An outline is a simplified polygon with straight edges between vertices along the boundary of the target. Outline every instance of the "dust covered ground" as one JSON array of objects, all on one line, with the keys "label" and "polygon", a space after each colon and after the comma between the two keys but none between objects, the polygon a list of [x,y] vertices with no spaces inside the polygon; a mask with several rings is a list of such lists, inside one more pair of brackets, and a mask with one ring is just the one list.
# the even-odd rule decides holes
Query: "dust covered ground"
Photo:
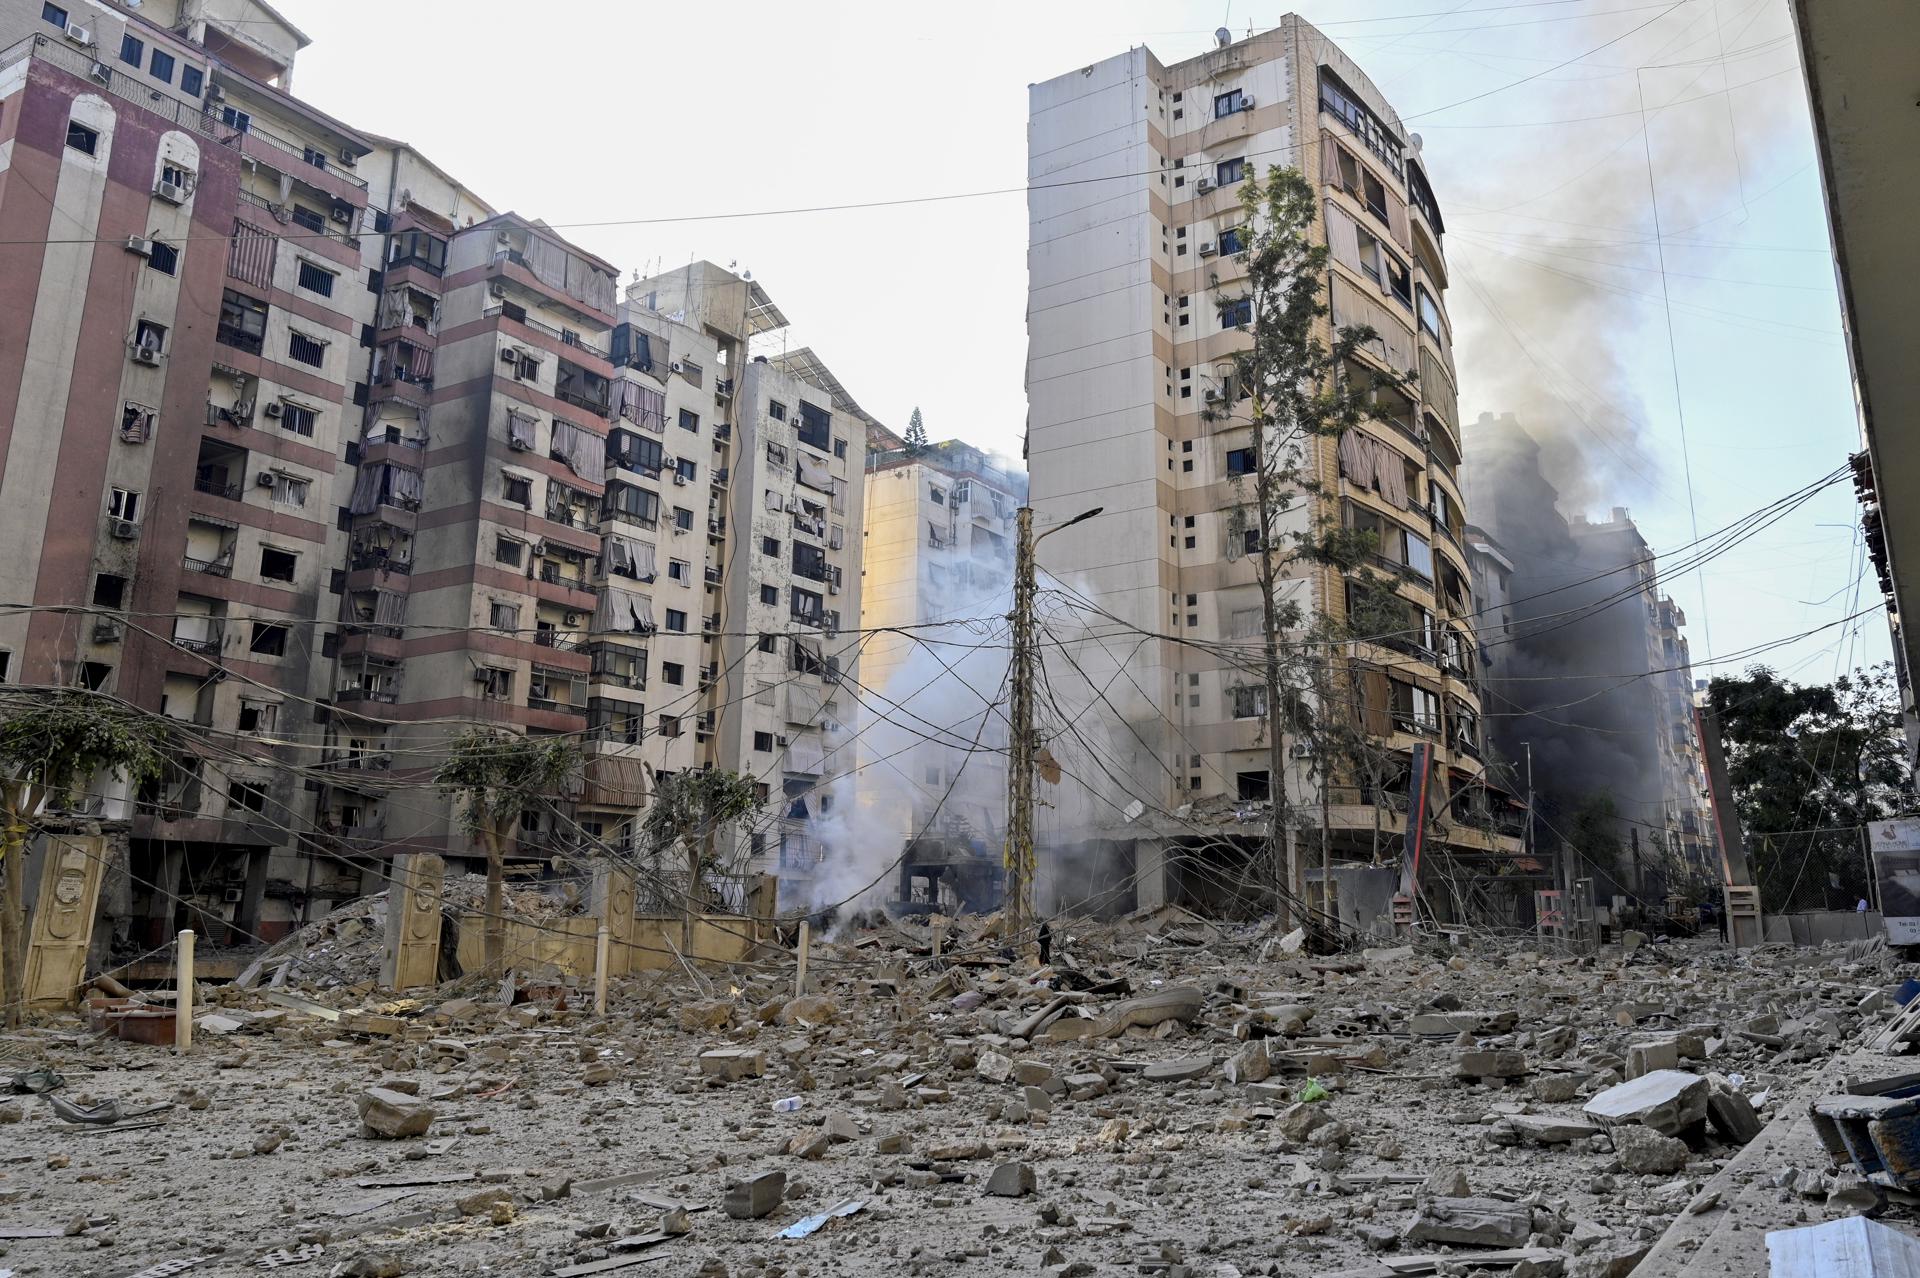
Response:
[{"label": "dust covered ground", "polygon": [[[203,986],[207,1014],[190,1055],[105,1037],[73,1015],[44,1017],[0,1041],[0,1078],[48,1068],[65,1080],[50,1094],[0,1094],[0,1235],[0,1273],[117,1278],[193,1257],[192,1275],[258,1273],[265,1258],[313,1275],[544,1275],[609,1261],[585,1272],[756,1275],[923,1273],[1388,1274],[1394,1272],[1625,1274],[1680,1212],[1717,1210],[1699,1191],[1752,1132],[1694,1121],[1678,1143],[1649,1129],[1608,1134],[1583,1118],[1582,1105],[1634,1068],[1665,1066],[1706,1079],[1698,1093],[1743,1099],[1760,1122],[1799,1106],[1814,1071],[1895,1013],[1884,992],[1909,973],[1879,948],[1730,952],[1709,941],[1653,944],[1571,960],[1508,943],[1431,944],[1322,957],[1287,954],[1268,928],[1235,930],[1167,912],[1152,918],[1057,929],[1052,966],[1012,965],[960,919],[936,961],[924,927],[897,923],[813,947],[809,996],[794,1000],[792,961],[618,979],[606,1019],[592,1016],[590,994],[535,985],[516,1006],[470,980],[395,1003],[368,985],[286,982],[278,992]],[[1783,1224],[1860,1210],[1828,1167],[1776,1168]],[[307,936],[344,973],[377,935]],[[107,1101],[166,1109],[101,1126],[72,1116]],[[801,1239],[777,1234],[836,1207],[844,1210]]]}]

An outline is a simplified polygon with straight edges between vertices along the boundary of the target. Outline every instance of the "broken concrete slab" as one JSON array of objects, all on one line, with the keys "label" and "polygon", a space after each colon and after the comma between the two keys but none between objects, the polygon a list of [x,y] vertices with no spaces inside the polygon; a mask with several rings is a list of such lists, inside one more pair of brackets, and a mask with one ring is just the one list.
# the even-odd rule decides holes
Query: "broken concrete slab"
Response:
[{"label": "broken concrete slab", "polygon": [[769,1171],[750,1178],[730,1183],[723,1198],[722,1207],[727,1216],[737,1219],[756,1219],[766,1216],[778,1207],[784,1196],[786,1188],[786,1173],[779,1171]]},{"label": "broken concrete slab", "polygon": [[386,1087],[375,1087],[364,1090],[355,1101],[363,1136],[379,1139],[401,1139],[422,1136],[427,1132],[436,1116],[435,1110],[415,1097]]},{"label": "broken concrete slab", "polygon": [[749,1049],[727,1048],[710,1050],[700,1054],[699,1063],[702,1073],[708,1077],[728,1081],[764,1076],[766,1066],[765,1052]]},{"label": "broken concrete slab", "polygon": [[1424,1197],[1417,1202],[1415,1217],[1404,1233],[1405,1241],[1413,1244],[1438,1242],[1455,1245],[1509,1247],[1524,1245],[1532,1231],[1532,1209],[1526,1205],[1479,1197]]},{"label": "broken concrete slab", "polygon": [[982,1191],[987,1195],[1002,1197],[1023,1197],[1035,1192],[1037,1183],[1035,1173],[1032,1167],[1022,1163],[1010,1162],[997,1166],[989,1177]]},{"label": "broken concrete slab", "polygon": [[1211,1057],[1190,1057],[1152,1063],[1142,1070],[1143,1081],[1163,1083],[1187,1081],[1203,1077],[1212,1072],[1214,1063]]},{"label": "broken concrete slab", "polygon": [[1603,1130],[1594,1124],[1574,1119],[1543,1115],[1513,1115],[1507,1120],[1523,1138],[1542,1145],[1563,1144],[1591,1137]]},{"label": "broken concrete slab", "polygon": [[1659,1070],[1676,1070],[1680,1060],[1678,1044],[1669,1039],[1628,1044],[1626,1053],[1625,1077],[1631,1080]]},{"label": "broken concrete slab", "polygon": [[1691,1151],[1684,1141],[1663,1135],[1649,1126],[1629,1124],[1614,1128],[1611,1133],[1617,1155],[1626,1171],[1638,1175],[1666,1174],[1682,1170],[1691,1157]]},{"label": "broken concrete slab", "polygon": [[1730,1142],[1743,1145],[1757,1138],[1763,1126],[1750,1101],[1742,1093],[1721,1089],[1710,1091],[1707,1102],[1708,1117],[1713,1127]]},{"label": "broken concrete slab", "polygon": [[1676,1070],[1658,1070],[1608,1088],[1592,1098],[1583,1108],[1584,1113],[1598,1123],[1609,1128],[1632,1124],[1646,1126],[1664,1135],[1673,1136],[1704,1120],[1707,1115],[1709,1084],[1705,1077]]},{"label": "broken concrete slab", "polygon": [[1464,1078],[1497,1078],[1501,1079],[1521,1077],[1529,1071],[1524,1053],[1511,1049],[1473,1049],[1460,1052],[1455,1061],[1455,1075]]}]

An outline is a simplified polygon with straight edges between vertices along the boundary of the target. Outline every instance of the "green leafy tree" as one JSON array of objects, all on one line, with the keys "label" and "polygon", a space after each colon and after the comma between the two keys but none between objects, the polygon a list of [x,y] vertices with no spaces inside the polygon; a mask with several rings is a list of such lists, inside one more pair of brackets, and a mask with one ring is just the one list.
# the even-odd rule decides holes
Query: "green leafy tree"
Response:
[{"label": "green leafy tree", "polygon": [[756,785],[751,779],[729,770],[686,770],[659,780],[640,829],[644,847],[658,859],[679,847],[685,858],[687,881],[683,919],[682,953],[691,947],[694,918],[699,909],[707,872],[716,867],[716,846],[720,835],[754,809],[757,803]]},{"label": "green leafy tree", "polygon": [[515,838],[521,813],[548,803],[571,786],[582,764],[578,748],[569,738],[529,736],[476,727],[456,737],[435,775],[436,786],[459,801],[466,826],[483,846],[487,869],[484,925],[484,961],[489,975],[503,974],[505,949],[504,861],[506,845]]},{"label": "green leafy tree", "polygon": [[904,438],[907,449],[912,455],[918,455],[930,445],[920,408],[916,406],[912,411]]},{"label": "green leafy tree", "polygon": [[1251,344],[1234,354],[1217,402],[1203,417],[1226,428],[1251,426],[1248,462],[1234,480],[1238,500],[1226,519],[1229,552],[1251,554],[1262,599],[1264,645],[1258,674],[1264,686],[1270,791],[1268,843],[1283,924],[1291,919],[1290,903],[1303,898],[1304,885],[1286,789],[1286,709],[1318,676],[1296,667],[1300,648],[1282,639],[1302,626],[1306,612],[1294,597],[1282,598],[1282,583],[1294,562],[1337,560],[1347,549],[1335,543],[1341,529],[1324,525],[1297,532],[1283,531],[1289,514],[1320,488],[1315,469],[1319,440],[1336,439],[1367,416],[1375,388],[1344,376],[1354,354],[1377,336],[1369,327],[1339,327],[1329,343],[1321,337],[1329,249],[1313,239],[1319,196],[1297,168],[1273,167],[1264,179],[1249,177],[1241,189],[1243,291],[1216,299],[1225,322],[1248,328]]},{"label": "green leafy tree", "polygon": [[0,769],[5,773],[0,802],[0,870],[6,875],[0,900],[0,1001],[4,1002],[6,1024],[17,1027],[22,1016],[27,930],[23,864],[33,817],[47,800],[73,797],[101,773],[123,778],[132,790],[163,773],[173,752],[172,724],[108,697],[80,690],[60,690],[36,695],[0,720]]},{"label": "green leafy tree", "polygon": [[1743,677],[1717,677],[1709,684],[1709,704],[1720,723],[1730,786],[1766,911],[1798,908],[1796,894],[1809,893],[1803,901],[1844,907],[1872,895],[1860,850],[1859,826],[1912,809],[1913,779],[1906,757],[1897,689],[1890,666],[1883,664],[1821,684],[1796,685],[1763,666],[1750,667]]}]

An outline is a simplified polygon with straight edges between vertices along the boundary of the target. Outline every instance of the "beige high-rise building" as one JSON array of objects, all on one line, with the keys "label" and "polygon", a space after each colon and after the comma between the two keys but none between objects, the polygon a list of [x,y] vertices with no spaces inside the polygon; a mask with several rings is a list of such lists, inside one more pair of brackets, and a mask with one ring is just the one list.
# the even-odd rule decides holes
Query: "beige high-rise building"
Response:
[{"label": "beige high-rise building", "polygon": [[[1433,771],[1424,853],[1485,858],[1519,851],[1509,796],[1490,792],[1484,775],[1459,472],[1461,465],[1441,212],[1418,144],[1362,69],[1312,26],[1291,15],[1270,30],[1169,66],[1141,46],[1030,88],[1028,457],[1039,532],[1097,506],[1104,513],[1040,545],[1040,570],[1076,583],[1084,636],[1066,647],[1082,670],[1047,668],[1063,698],[1078,693],[1110,726],[1094,741],[1072,707],[1042,728],[1049,750],[1110,771],[1109,793],[1040,812],[1042,878],[1049,852],[1101,844],[1131,866],[1141,903],[1176,897],[1223,904],[1258,896],[1267,802],[1279,783],[1299,816],[1310,866],[1325,820],[1335,861],[1383,868],[1337,875],[1342,916],[1364,922],[1384,908],[1379,889],[1409,842],[1406,801],[1415,746],[1430,747]],[[1373,531],[1408,612],[1405,631],[1348,648],[1359,705],[1319,705],[1315,713],[1356,715],[1378,748],[1367,775],[1318,776],[1294,743],[1285,779],[1271,778],[1259,665],[1262,607],[1250,547],[1233,530],[1252,434],[1227,358],[1250,342],[1244,305],[1242,182],[1275,166],[1297,166],[1322,195],[1315,231],[1331,248],[1326,294],[1333,324],[1370,324],[1381,335],[1341,376],[1415,373],[1412,394],[1379,389],[1372,419],[1341,441],[1311,439],[1306,466],[1321,490],[1297,496],[1293,531],[1322,518]],[[1347,588],[1335,571],[1294,563],[1281,592],[1310,613],[1343,618]]]}]

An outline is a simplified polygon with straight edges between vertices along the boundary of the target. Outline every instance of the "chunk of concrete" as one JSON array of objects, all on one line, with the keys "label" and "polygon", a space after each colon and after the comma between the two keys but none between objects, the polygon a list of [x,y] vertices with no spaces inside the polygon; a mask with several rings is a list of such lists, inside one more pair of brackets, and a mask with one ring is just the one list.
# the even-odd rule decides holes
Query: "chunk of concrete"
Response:
[{"label": "chunk of concrete", "polygon": [[1671,1137],[1706,1119],[1709,1085],[1707,1078],[1682,1071],[1668,1069],[1655,1071],[1606,1089],[1595,1096],[1584,1106],[1583,1112],[1600,1125],[1610,1128],[1639,1124]]},{"label": "chunk of concrete", "polygon": [[975,1065],[975,1072],[978,1077],[993,1083],[1004,1083],[1011,1077],[1014,1067],[1014,1061],[1006,1055],[992,1051],[987,1051],[980,1054]]},{"label": "chunk of concrete", "polygon": [[425,1134],[436,1116],[433,1108],[414,1097],[386,1087],[374,1087],[365,1090],[357,1099],[356,1106],[362,1126],[362,1136],[376,1139],[397,1139],[417,1137]]},{"label": "chunk of concrete", "polygon": [[1669,1039],[1628,1044],[1624,1074],[1629,1081],[1659,1070],[1676,1070],[1680,1059],[1678,1044]]},{"label": "chunk of concrete", "polygon": [[1639,1125],[1624,1125],[1611,1132],[1617,1154],[1627,1172],[1638,1175],[1669,1174],[1683,1169],[1692,1154],[1689,1147],[1681,1140],[1661,1134],[1650,1127]]},{"label": "chunk of concrete", "polygon": [[1191,1057],[1149,1064],[1141,1074],[1145,1081],[1162,1083],[1186,1081],[1203,1077],[1213,1070],[1213,1061],[1206,1057]]},{"label": "chunk of concrete", "polygon": [[1748,1099],[1738,1092],[1718,1090],[1710,1093],[1707,1101],[1708,1115],[1713,1127],[1731,1142],[1744,1145],[1756,1138],[1762,1130],[1762,1123]]},{"label": "chunk of concrete", "polygon": [[1271,1075],[1272,1065],[1265,1040],[1259,1040],[1248,1044],[1224,1063],[1223,1072],[1227,1081],[1235,1085],[1262,1082]]},{"label": "chunk of concrete", "polygon": [[766,1061],[764,1052],[748,1049],[727,1048],[710,1050],[700,1055],[699,1062],[702,1073],[709,1077],[730,1081],[764,1075]]},{"label": "chunk of concrete", "polygon": [[745,1180],[735,1181],[728,1186],[723,1199],[723,1209],[728,1216],[737,1219],[754,1219],[764,1217],[776,1209],[782,1200],[786,1186],[785,1172],[771,1171]]},{"label": "chunk of concrete", "polygon": [[1525,1075],[1529,1071],[1524,1053],[1513,1049],[1473,1049],[1460,1052],[1456,1060],[1455,1075],[1464,1078],[1513,1078]]},{"label": "chunk of concrete", "polygon": [[1054,1069],[1043,1061],[1028,1059],[1017,1061],[1013,1067],[1012,1076],[1015,1082],[1023,1086],[1041,1087],[1054,1076]]},{"label": "chunk of concrete", "polygon": [[1008,1197],[1024,1197],[1036,1191],[1037,1183],[1034,1169],[1026,1164],[1009,1162],[995,1168],[985,1184],[984,1193],[991,1196]]},{"label": "chunk of concrete", "polygon": [[1406,1231],[1405,1240],[1412,1244],[1429,1243],[1497,1247],[1516,1247],[1524,1244],[1532,1231],[1532,1210],[1529,1206],[1495,1199],[1471,1197],[1428,1197],[1419,1200],[1414,1219]]},{"label": "chunk of concrete", "polygon": [[1508,1121],[1524,1138],[1543,1145],[1562,1144],[1591,1137],[1601,1130],[1596,1125],[1578,1120],[1545,1115],[1514,1115]]}]

